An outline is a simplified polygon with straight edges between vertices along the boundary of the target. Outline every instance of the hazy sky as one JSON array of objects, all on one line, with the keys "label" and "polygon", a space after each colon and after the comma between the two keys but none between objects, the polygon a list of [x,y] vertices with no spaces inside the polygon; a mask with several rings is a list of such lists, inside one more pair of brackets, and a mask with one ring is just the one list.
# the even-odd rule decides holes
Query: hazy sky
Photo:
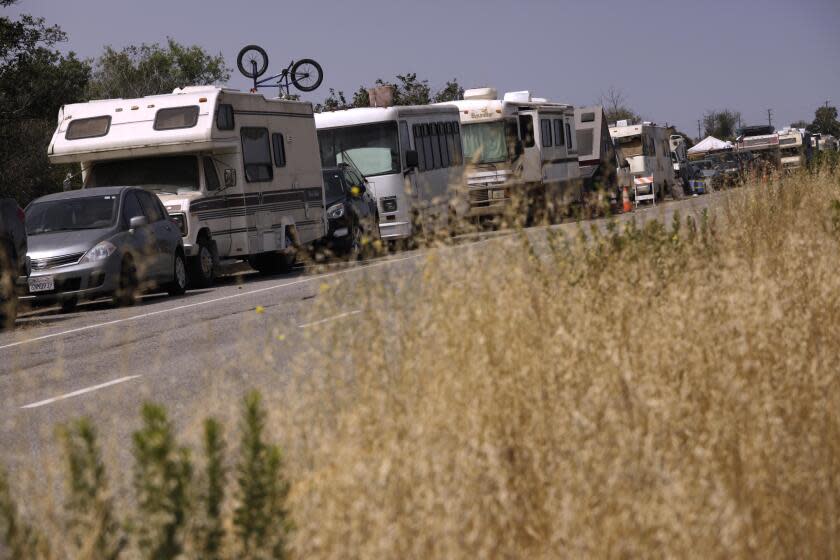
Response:
[{"label": "hazy sky", "polygon": [[[613,0],[562,1],[536,0],[389,0],[298,0],[244,0],[223,2],[216,0],[24,0],[7,11],[43,16],[70,34],[65,48],[85,57],[96,57],[104,47],[164,41],[167,36],[223,54],[232,68],[239,49],[250,42],[262,45],[271,56],[270,68],[280,70],[291,58],[314,57],[326,70],[323,86],[305,99],[321,101],[331,87],[350,94],[361,85],[371,85],[377,78],[392,79],[396,73],[415,72],[437,89],[453,77],[466,87],[492,85],[503,91],[529,89],[537,95],[575,104],[592,104],[612,85],[624,93],[630,106],[649,120],[674,123],[688,134],[697,135],[697,119],[708,109],[730,108],[741,112],[746,124],[766,123],[768,107],[774,110],[774,124],[779,127],[799,119],[812,120],[815,108],[827,100],[840,106],[840,0],[709,0],[699,1]],[[247,89],[247,81],[234,71],[230,85]]]}]

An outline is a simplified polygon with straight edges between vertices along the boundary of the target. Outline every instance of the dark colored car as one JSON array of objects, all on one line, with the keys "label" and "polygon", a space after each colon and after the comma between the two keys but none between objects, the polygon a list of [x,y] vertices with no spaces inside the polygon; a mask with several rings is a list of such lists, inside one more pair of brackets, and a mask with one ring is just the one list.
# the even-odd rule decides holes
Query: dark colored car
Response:
[{"label": "dark colored car", "polygon": [[323,175],[328,222],[328,230],[325,240],[325,246],[334,253],[360,257],[376,240],[380,240],[379,219],[375,197],[368,190],[368,185],[363,175],[353,167],[346,165],[339,165],[338,167],[325,169]]},{"label": "dark colored car", "polygon": [[187,281],[184,254],[180,231],[156,196],[140,188],[132,187],[100,187],[60,193],[38,198],[25,209],[31,273],[24,287],[25,298],[36,303],[60,301],[63,311],[72,310],[78,301],[112,295],[117,306],[131,304],[140,292],[163,288],[172,295],[184,294]]},{"label": "dark colored car", "polygon": [[25,228],[25,215],[23,211],[13,199],[0,199],[0,329],[13,326],[16,318],[17,310],[17,303],[14,285],[20,276],[26,276],[28,272],[27,249],[27,238]]}]

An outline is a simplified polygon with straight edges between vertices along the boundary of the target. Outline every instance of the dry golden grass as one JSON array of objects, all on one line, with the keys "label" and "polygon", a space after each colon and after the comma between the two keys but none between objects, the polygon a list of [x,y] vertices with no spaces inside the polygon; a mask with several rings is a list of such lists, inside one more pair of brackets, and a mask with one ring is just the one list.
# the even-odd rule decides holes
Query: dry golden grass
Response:
[{"label": "dry golden grass", "polygon": [[[285,444],[292,487],[289,506],[296,529],[290,544],[296,558],[331,558],[782,557],[840,557],[840,261],[840,181],[835,173],[812,176],[804,175],[731,193],[720,215],[708,222],[595,237],[586,243],[550,237],[551,250],[535,249],[539,233],[470,250],[431,252],[424,266],[422,281],[399,281],[365,286],[366,313],[349,323],[336,322],[313,335],[334,341],[329,352],[297,363],[288,392],[271,398],[278,406],[272,423]],[[346,308],[347,292],[339,285],[325,311]]]},{"label": "dry golden grass", "polygon": [[[313,320],[350,311],[362,302],[362,312],[306,330],[314,343],[301,346],[292,363],[277,363],[272,346],[287,344],[283,324],[267,329],[262,352],[254,352],[255,340],[243,341],[241,368],[253,380],[268,372],[280,382],[260,387],[270,412],[266,432],[282,446],[285,474],[291,485],[286,505],[294,528],[286,545],[292,558],[593,558],[608,557],[799,558],[840,557],[840,174],[824,171],[731,191],[710,219],[683,217],[678,223],[601,231],[584,224],[576,237],[538,229],[478,244],[429,250],[415,275],[400,267],[380,268],[363,283],[332,278],[322,285]],[[40,525],[57,551],[62,551],[62,507],[47,497]],[[224,557],[235,557],[233,479],[230,475],[221,522]],[[205,407],[226,420],[228,448],[238,453],[231,418],[240,396],[226,393]],[[130,490],[118,479],[113,492],[120,520],[136,518]],[[198,418],[190,418],[186,438],[200,441]],[[187,557],[202,557],[188,535],[184,548]],[[132,540],[121,557],[143,557]],[[195,443],[197,472],[205,461]]]}]

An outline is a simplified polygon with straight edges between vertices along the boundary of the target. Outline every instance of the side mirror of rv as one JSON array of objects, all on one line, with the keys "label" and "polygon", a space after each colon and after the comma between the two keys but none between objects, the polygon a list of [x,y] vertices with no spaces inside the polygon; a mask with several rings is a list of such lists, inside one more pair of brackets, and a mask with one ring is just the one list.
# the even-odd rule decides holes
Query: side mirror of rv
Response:
[{"label": "side mirror of rv", "polygon": [[225,187],[232,187],[236,185],[236,170],[232,168],[226,168],[224,171],[224,179]]},{"label": "side mirror of rv", "polygon": [[514,152],[516,157],[517,157],[521,156],[524,152],[524,148],[523,144],[521,140],[517,139],[515,144],[514,147]]},{"label": "side mirror of rv", "polygon": [[148,224],[148,219],[144,216],[135,216],[130,218],[129,225],[129,230],[133,232],[135,230],[144,226]]},{"label": "side mirror of rv", "polygon": [[366,188],[364,184],[361,184],[357,185],[352,185],[350,191],[351,191],[351,195],[355,197],[360,197],[366,192]]},{"label": "side mirror of rv", "polygon": [[417,150],[407,150],[405,156],[406,164],[406,168],[411,169],[419,167],[419,158]]}]

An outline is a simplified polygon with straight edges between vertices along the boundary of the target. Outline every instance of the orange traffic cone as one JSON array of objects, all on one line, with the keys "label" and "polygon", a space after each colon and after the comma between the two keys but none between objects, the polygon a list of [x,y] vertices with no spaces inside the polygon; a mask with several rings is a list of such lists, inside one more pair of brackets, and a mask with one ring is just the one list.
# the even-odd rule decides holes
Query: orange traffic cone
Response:
[{"label": "orange traffic cone", "polygon": [[632,212],[633,206],[630,200],[629,193],[629,187],[625,185],[623,188],[623,212]]}]

